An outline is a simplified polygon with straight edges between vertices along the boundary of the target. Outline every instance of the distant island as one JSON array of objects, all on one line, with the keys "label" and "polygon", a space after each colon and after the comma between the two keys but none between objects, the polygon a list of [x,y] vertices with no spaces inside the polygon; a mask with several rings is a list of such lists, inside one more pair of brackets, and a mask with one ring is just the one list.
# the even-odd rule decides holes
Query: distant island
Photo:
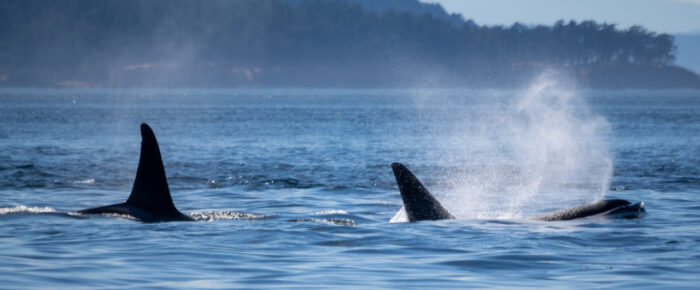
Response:
[{"label": "distant island", "polygon": [[700,76],[689,70],[675,65],[676,49],[673,35],[655,33],[638,26],[622,29],[613,25],[591,21],[575,22],[560,21],[550,26],[528,26],[516,23],[508,27],[479,25],[456,14],[447,14],[439,5],[421,3],[416,0],[150,0],[0,0],[0,86],[9,87],[396,87],[440,87],[507,88],[521,86],[542,70],[555,69],[575,78],[582,86],[594,88],[700,88]]}]

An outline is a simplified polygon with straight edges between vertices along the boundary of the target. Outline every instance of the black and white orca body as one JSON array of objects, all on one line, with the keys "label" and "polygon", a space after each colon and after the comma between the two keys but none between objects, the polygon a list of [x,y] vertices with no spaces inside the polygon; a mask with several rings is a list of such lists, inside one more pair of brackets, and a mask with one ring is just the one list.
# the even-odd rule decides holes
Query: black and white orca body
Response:
[{"label": "black and white orca body", "polygon": [[193,221],[193,219],[179,212],[174,205],[171,197],[159,148],[154,134],[150,127],[144,123],[141,127],[142,142],[139,163],[131,194],[126,202],[122,203],[93,208],[85,209],[77,211],[78,214],[110,214],[125,215],[131,218],[144,222],[189,221]]},{"label": "black and white orca body", "polygon": [[[393,163],[392,168],[403,200],[404,206],[409,222],[414,222],[424,220],[432,220],[455,219],[429,192],[421,183],[410,170],[400,163]],[[604,216],[616,218],[642,218],[646,213],[643,202],[640,202],[632,204],[625,200],[613,199],[615,200],[601,200],[585,205],[578,206],[549,213],[535,218],[544,221],[561,221],[588,217],[593,216]]]}]

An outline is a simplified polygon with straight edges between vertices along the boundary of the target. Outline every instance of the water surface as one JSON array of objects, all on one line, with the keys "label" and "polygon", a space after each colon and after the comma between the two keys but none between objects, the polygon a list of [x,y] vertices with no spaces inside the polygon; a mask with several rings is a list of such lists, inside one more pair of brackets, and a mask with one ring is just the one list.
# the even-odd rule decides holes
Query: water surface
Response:
[{"label": "water surface", "polygon": [[[697,287],[700,277],[700,91],[570,91],[576,100],[562,118],[577,126],[565,128],[560,121],[500,130],[504,116],[524,117],[512,110],[525,91],[422,90],[310,90],[288,89],[233,90],[84,90],[4,89],[0,91],[0,251],[0,281],[3,288],[46,287],[304,287],[539,287]],[[201,221],[146,224],[120,218],[65,214],[83,208],[122,202],[128,197],[138,161],[140,141],[139,123],[150,123],[158,138],[175,206]],[[405,163],[461,219],[448,221],[409,223],[389,223],[402,205],[389,164],[396,161]],[[587,219],[563,222],[538,222],[527,218],[531,214],[603,196],[646,202],[648,217],[634,220]],[[596,169],[603,158],[610,158],[611,168],[551,176],[562,172],[552,160],[569,160],[577,169],[591,161]],[[581,146],[563,141],[567,135],[546,143],[552,132],[584,137]],[[530,162],[512,148],[523,148],[549,163]],[[567,144],[567,148],[527,146],[528,144]],[[533,128],[531,135],[512,136]],[[532,120],[543,113],[539,111],[526,117]],[[579,118],[584,106],[588,115]]]}]

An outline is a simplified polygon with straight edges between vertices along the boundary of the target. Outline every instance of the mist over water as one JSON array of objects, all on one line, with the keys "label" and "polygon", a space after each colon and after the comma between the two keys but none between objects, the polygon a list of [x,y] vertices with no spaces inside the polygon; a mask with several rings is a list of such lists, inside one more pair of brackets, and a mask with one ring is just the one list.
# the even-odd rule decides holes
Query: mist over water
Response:
[{"label": "mist over water", "polygon": [[[558,209],[587,203],[603,198],[609,185],[613,164],[609,147],[610,125],[606,119],[592,111],[584,96],[579,94],[574,83],[562,77],[555,71],[541,73],[525,90],[512,92],[512,96],[495,95],[480,98],[486,102],[498,104],[474,104],[433,109],[419,97],[417,102],[423,111],[440,117],[419,122],[433,121],[432,129],[427,138],[433,138],[435,143],[443,143],[434,147],[440,166],[431,172],[414,172],[438,198],[446,208],[458,218],[477,219],[520,219]],[[392,222],[407,221],[403,208],[392,218]]]}]

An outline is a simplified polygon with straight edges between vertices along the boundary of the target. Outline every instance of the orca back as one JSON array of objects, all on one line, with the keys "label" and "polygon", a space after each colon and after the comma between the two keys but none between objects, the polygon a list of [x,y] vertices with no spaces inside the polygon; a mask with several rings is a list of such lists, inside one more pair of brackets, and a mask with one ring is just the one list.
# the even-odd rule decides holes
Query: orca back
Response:
[{"label": "orca back", "polygon": [[556,221],[576,219],[601,214],[623,208],[630,205],[629,201],[618,199],[613,199],[609,200],[602,200],[596,201],[590,204],[573,207],[557,211],[537,217],[537,219],[545,221]]},{"label": "orca back", "polygon": [[409,222],[414,222],[424,220],[432,220],[455,219],[429,192],[413,174],[410,170],[400,163],[393,163],[392,168],[401,194],[405,209]]}]

